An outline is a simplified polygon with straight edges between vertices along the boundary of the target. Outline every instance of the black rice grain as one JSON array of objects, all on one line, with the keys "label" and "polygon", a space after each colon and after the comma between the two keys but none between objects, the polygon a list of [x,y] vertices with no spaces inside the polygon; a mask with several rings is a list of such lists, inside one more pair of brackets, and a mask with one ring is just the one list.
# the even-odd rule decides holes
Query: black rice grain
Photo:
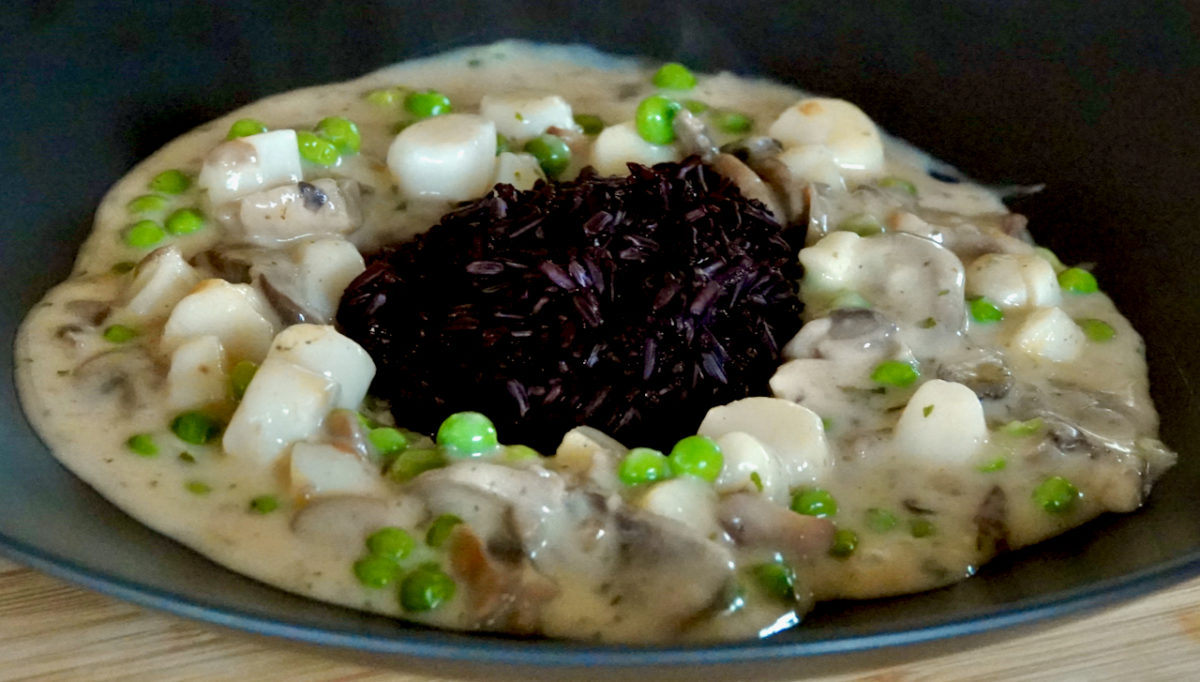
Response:
[{"label": "black rice grain", "polygon": [[474,409],[493,419],[503,442],[521,442],[552,453],[564,432],[582,423],[601,429],[629,445],[665,448],[695,431],[708,408],[747,396],[767,394],[767,381],[778,365],[779,349],[800,328],[800,305],[793,289],[800,273],[796,257],[803,231],[782,229],[758,203],[746,200],[731,181],[694,159],[647,168],[633,165],[630,177],[597,177],[587,169],[575,182],[543,183],[523,193],[501,184],[492,193],[445,216],[439,224],[410,242],[394,245],[369,258],[368,268],[346,291],[336,318],[344,333],[365,347],[379,367],[372,392],[389,400],[397,423],[430,432],[451,412]]}]

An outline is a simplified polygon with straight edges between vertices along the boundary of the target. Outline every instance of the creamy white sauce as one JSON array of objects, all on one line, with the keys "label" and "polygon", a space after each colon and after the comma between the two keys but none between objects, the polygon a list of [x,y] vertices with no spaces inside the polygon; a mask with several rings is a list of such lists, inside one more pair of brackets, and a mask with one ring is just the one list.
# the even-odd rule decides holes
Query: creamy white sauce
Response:
[{"label": "creamy white sauce", "polygon": [[[59,459],[107,498],[141,521],[243,574],[318,599],[454,628],[524,629],[553,636],[640,642],[756,636],[793,624],[812,598],[869,597],[923,590],[967,577],[994,554],[997,536],[1010,548],[1040,541],[1107,510],[1133,511],[1174,455],[1159,443],[1140,338],[1103,293],[1060,293],[1053,305],[1006,307],[1003,320],[986,324],[971,320],[964,303],[975,258],[989,251],[1036,258],[1032,245],[1008,234],[1003,204],[992,192],[968,182],[949,184],[928,176],[933,161],[901,142],[884,138],[885,166],[870,177],[848,177],[847,188],[816,188],[794,177],[793,190],[809,192],[809,273],[801,290],[808,320],[819,320],[858,296],[898,327],[887,342],[864,348],[841,343],[842,360],[811,345],[790,351],[806,369],[790,376],[785,365],[772,387],[826,421],[820,440],[829,457],[819,463],[779,464],[763,495],[743,479],[715,494],[708,484],[630,490],[615,481],[613,470],[625,449],[597,433],[577,433],[544,463],[466,462],[422,475],[407,487],[380,480],[355,499],[298,486],[285,461],[266,467],[222,453],[220,440],[201,446],[180,441],[168,427],[181,408],[168,400],[169,355],[159,341],[163,319],[132,322],[126,315],[132,275],[113,273],[113,265],[145,256],[122,239],[132,218],[127,206],[160,171],[177,167],[194,176],[236,119],[257,118],[273,129],[308,129],[325,116],[344,116],[359,124],[363,150],[326,169],[305,165],[305,181],[328,177],[356,180],[363,188],[361,225],[346,237],[364,250],[411,236],[433,224],[448,204],[405,197],[384,162],[404,112],[364,100],[366,92],[388,87],[435,88],[449,96],[457,112],[477,112],[483,95],[529,90],[560,95],[576,113],[596,114],[611,125],[631,120],[639,100],[654,92],[650,66],[585,50],[503,43],[397,65],[349,82],[300,90],[258,101],[172,141],[115,185],[97,211],[95,229],[80,252],[71,278],[48,293],[23,324],[17,343],[19,389],[29,417]],[[512,515],[524,558],[498,579],[509,593],[538,602],[532,625],[515,625],[522,610],[509,604],[503,618],[480,618],[482,597],[440,551],[419,541],[439,506],[458,513],[482,539],[505,533],[496,515]],[[405,613],[394,590],[364,588],[351,569],[367,533],[386,524],[408,528],[419,542],[404,567],[436,560],[459,579],[455,599],[431,612]],[[828,521],[858,537],[850,556],[832,556],[826,549],[833,526],[802,517],[801,545],[752,543],[730,527],[736,488],[752,498],[772,496],[780,513],[796,489],[817,487],[833,494],[839,509]],[[759,136],[804,93],[781,85],[723,74],[703,77],[685,97],[749,115]],[[958,381],[975,348],[999,352],[1010,385],[993,397],[910,406],[912,395],[935,376]],[[1066,320],[1100,319],[1113,328],[1111,340],[1075,343],[1071,359],[1054,361],[1028,325],[1034,314],[1057,307]],[[238,236],[233,205],[209,206],[195,185],[172,206],[200,206],[210,214],[205,229],[169,240],[187,260]],[[794,562],[797,603],[784,604],[755,587],[751,567],[781,554]],[[464,504],[444,476],[496,477],[496,491],[519,485],[526,500],[501,504],[486,494]],[[1066,513],[1048,513],[1032,496],[1051,475],[1067,478],[1080,492]],[[912,362],[922,377],[909,387],[883,387],[869,375],[885,359]],[[959,419],[932,441],[919,422],[960,408],[984,425],[974,437]],[[867,213],[887,230],[882,236],[849,237],[835,226]],[[159,447],[155,457],[133,454],[125,441],[135,434],[151,434]],[[138,337],[119,345],[103,339],[104,329],[117,322],[137,327]],[[565,178],[592,161],[587,140],[576,148]],[[1028,435],[1007,434],[1005,423],[1038,418],[1043,422]],[[264,494],[282,501],[277,511],[256,514],[249,503]],[[907,179],[917,192],[877,187],[883,177]],[[630,560],[627,543],[641,532],[650,537]],[[894,528],[872,528],[871,515],[894,519]],[[329,442],[329,424],[303,441]],[[236,405],[228,401],[214,408],[227,421]],[[903,418],[918,425],[904,434],[896,426]],[[716,132],[717,145],[742,136]],[[631,511],[641,505],[671,517]]]}]

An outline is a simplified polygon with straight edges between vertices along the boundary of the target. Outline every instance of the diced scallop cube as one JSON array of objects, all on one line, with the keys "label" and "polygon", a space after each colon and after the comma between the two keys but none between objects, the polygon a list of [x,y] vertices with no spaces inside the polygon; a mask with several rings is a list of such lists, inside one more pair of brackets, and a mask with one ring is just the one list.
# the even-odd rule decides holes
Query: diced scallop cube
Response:
[{"label": "diced scallop cube", "polygon": [[1021,323],[1012,338],[1010,344],[1027,355],[1056,362],[1067,362],[1077,358],[1086,344],[1086,338],[1082,331],[1066,312],[1057,307],[1044,307],[1033,310]]},{"label": "diced scallop cube", "polygon": [[593,145],[591,162],[600,176],[621,176],[628,175],[629,171],[626,164],[631,162],[649,166],[659,163],[677,160],[679,152],[671,145],[657,145],[646,141],[637,132],[633,124],[628,122],[606,127],[597,137]]},{"label": "diced scallop cube", "polygon": [[272,344],[269,358],[284,360],[324,377],[339,388],[333,401],[334,407],[356,410],[365,396],[375,373],[374,362],[363,348],[328,325],[297,324],[288,327],[277,335]]},{"label": "diced scallop cube", "polygon": [[519,190],[530,190],[538,180],[546,179],[536,158],[529,154],[504,152],[497,157],[496,170],[494,184],[509,184]]},{"label": "diced scallop cube", "polygon": [[699,434],[718,439],[732,432],[742,432],[754,437],[775,456],[786,476],[790,486],[820,477],[832,464],[832,455],[826,441],[822,419],[811,410],[788,400],[764,397],[750,397],[710,409],[698,429]]},{"label": "diced scallop cube", "polygon": [[715,439],[722,452],[724,460],[723,468],[714,484],[716,491],[722,494],[741,492],[753,492],[760,493],[772,500],[781,501],[787,498],[788,487],[776,458],[754,437],[744,432],[735,431],[724,434]]},{"label": "diced scallop cube", "polygon": [[192,408],[218,403],[226,399],[228,382],[225,365],[224,351],[217,336],[206,335],[191,339],[178,347],[171,356],[171,362],[167,377],[168,403],[174,409]]},{"label": "diced scallop cube", "polygon": [[292,493],[298,497],[304,497],[336,495],[386,496],[387,489],[378,470],[355,454],[346,452],[331,445],[303,442],[297,442],[292,446],[289,467]]},{"label": "diced scallop cube", "polygon": [[676,478],[652,484],[637,500],[636,504],[644,510],[674,520],[687,526],[706,537],[714,537],[719,530],[717,523],[717,495],[711,485],[700,479],[690,476],[681,476]]},{"label": "diced scallop cube", "polygon": [[582,426],[570,430],[564,436],[553,457],[549,462],[549,466],[559,473],[582,480],[589,480],[595,483],[602,489],[613,489],[617,487],[618,480],[616,471],[620,460],[629,451],[624,445],[606,434],[592,427]]},{"label": "diced scallop cube", "polygon": [[316,313],[321,319],[332,320],[347,286],[365,270],[365,263],[361,254],[353,244],[339,237],[304,242],[298,245],[293,253],[299,269],[299,281],[303,284],[306,307]]},{"label": "diced scallop cube", "polygon": [[513,140],[525,140],[538,136],[551,127],[571,129],[575,126],[570,105],[561,96],[529,93],[484,94],[480,104],[480,114],[494,123],[498,132]]},{"label": "diced scallop cube", "polygon": [[258,369],[246,390],[223,435],[223,448],[230,456],[266,466],[275,463],[292,443],[306,439],[319,432],[324,418],[333,407],[339,389],[331,379],[279,357],[268,357]]},{"label": "diced scallop cube", "polygon": [[492,185],[496,162],[496,127],[493,122],[480,116],[467,114],[448,114],[420,121],[409,126],[396,136],[388,151],[387,164],[398,183],[402,194],[411,199],[425,198],[452,201],[470,200],[483,195]]},{"label": "diced scallop cube", "polygon": [[162,342],[166,350],[172,351],[186,341],[197,336],[212,335],[218,337],[231,363],[246,359],[259,362],[265,357],[275,333],[274,315],[260,293],[250,285],[230,283],[220,279],[209,279],[201,282],[175,306],[164,327]]},{"label": "diced scallop cube", "polygon": [[172,245],[158,249],[149,254],[136,268],[133,280],[124,297],[124,311],[138,321],[151,321],[164,319],[170,314],[173,307],[199,283],[201,278],[195,269],[184,260],[178,248]]},{"label": "diced scallop cube", "polygon": [[982,405],[974,392],[963,384],[934,379],[922,384],[913,395],[902,412],[894,432],[894,444],[900,456],[915,458],[938,464],[953,464],[966,462],[978,452],[987,440],[987,428]]},{"label": "diced scallop cube", "polygon": [[291,183],[259,191],[242,198],[239,211],[240,221],[244,231],[242,236],[247,242],[267,247],[303,238],[336,235],[352,232],[361,225],[362,219],[359,203],[359,184],[354,180],[338,181],[328,177],[307,182]]},{"label": "diced scallop cube", "polygon": [[815,244],[800,250],[799,259],[805,270],[804,283],[805,287],[827,292],[838,291],[854,287],[855,279],[859,274],[858,250],[863,238],[853,232],[843,231],[836,231],[828,234]]},{"label": "diced scallop cube", "polygon": [[881,135],[873,122],[858,106],[844,100],[828,98],[805,98],[785,110],[769,128],[768,134],[782,143],[785,148],[822,147],[829,151],[836,166],[850,175],[871,175],[880,173],[884,167],[884,155]]},{"label": "diced scallop cube", "polygon": [[235,200],[253,192],[280,184],[300,181],[303,174],[295,130],[281,129],[224,142],[216,147],[206,156],[197,184],[207,190],[210,201],[215,205]]},{"label": "diced scallop cube", "polygon": [[1061,302],[1061,288],[1058,284],[1054,268],[1048,261],[1034,254],[989,253],[978,258],[971,263],[966,272],[966,292],[968,296],[983,296],[1002,308],[1009,309],[1054,306]]}]

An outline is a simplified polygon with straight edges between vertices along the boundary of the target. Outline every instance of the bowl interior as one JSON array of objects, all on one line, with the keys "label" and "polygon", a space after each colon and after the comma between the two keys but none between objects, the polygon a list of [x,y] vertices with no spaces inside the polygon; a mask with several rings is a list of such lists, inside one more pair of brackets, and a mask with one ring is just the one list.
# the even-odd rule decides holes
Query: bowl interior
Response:
[{"label": "bowl interior", "polygon": [[0,11],[11,30],[0,49],[5,98],[0,99],[0,129],[8,131],[1,162],[7,227],[0,234],[7,283],[0,294],[0,334],[7,350],[24,311],[66,273],[103,191],[141,158],[195,125],[266,94],[351,77],[404,58],[506,37],[592,44],[603,50],[684,61],[702,70],[726,69],[776,78],[855,101],[885,128],[985,181],[1001,184],[1046,182],[1046,191],[1021,202],[1035,236],[1071,262],[1095,261],[1102,284],[1145,337],[1164,440],[1182,452],[1180,462],[1160,483],[1146,508],[1132,516],[1108,516],[1051,542],[1001,558],[974,579],[950,588],[899,599],[821,605],[802,627],[765,641],[707,648],[636,650],[436,632],[293,597],[230,573],[130,520],[57,465],[25,422],[14,395],[11,358],[0,359],[0,551],[59,575],[144,603],[235,627],[387,653],[545,663],[712,662],[843,651],[970,632],[1132,595],[1200,572],[1200,516],[1194,514],[1191,492],[1200,476],[1200,399],[1200,305],[1200,272],[1192,262],[1200,250],[1192,197],[1200,183],[1200,140],[1189,127],[1200,107],[1200,47],[1184,8],[1128,3],[915,3],[882,11],[877,3],[653,2],[531,4],[502,2],[312,4],[248,0],[227,8],[198,3],[40,3]]}]

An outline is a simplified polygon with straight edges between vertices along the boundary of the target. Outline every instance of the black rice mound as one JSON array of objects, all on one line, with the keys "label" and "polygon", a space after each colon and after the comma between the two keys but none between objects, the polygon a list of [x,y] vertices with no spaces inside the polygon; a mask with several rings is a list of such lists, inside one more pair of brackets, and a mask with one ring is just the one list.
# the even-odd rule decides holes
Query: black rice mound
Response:
[{"label": "black rice mound", "polygon": [[440,223],[410,242],[393,245],[368,258],[368,268],[346,290],[336,317],[342,331],[367,350],[379,368],[371,393],[389,401],[397,424],[431,433],[450,413],[472,409],[491,417],[503,443],[523,443],[552,454],[566,430],[585,424],[609,433],[627,445],[666,448],[696,430],[708,408],[751,395],[765,395],[782,346],[800,329],[800,304],[795,292],[803,229],[782,229],[759,202],[746,200],[733,183],[695,158],[649,168],[632,164],[630,177],[598,177],[588,168],[573,182],[543,183],[525,192],[500,184],[490,194],[443,217]]}]

